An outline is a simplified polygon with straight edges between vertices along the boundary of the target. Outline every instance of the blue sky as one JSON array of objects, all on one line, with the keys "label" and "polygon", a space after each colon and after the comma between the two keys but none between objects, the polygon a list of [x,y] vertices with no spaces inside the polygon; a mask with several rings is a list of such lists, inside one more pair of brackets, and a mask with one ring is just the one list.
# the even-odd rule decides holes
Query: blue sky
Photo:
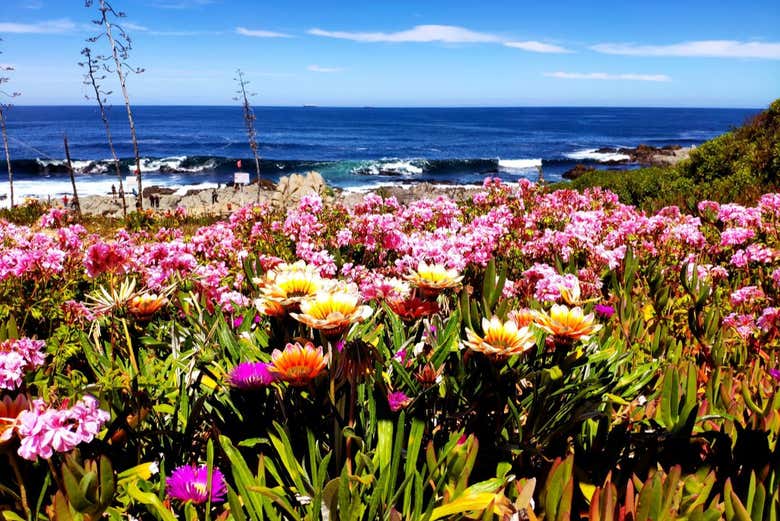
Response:
[{"label": "blue sky", "polygon": [[[147,71],[127,81],[133,104],[233,104],[235,68],[243,69],[257,95],[252,102],[257,105],[412,106],[502,106],[545,105],[763,107],[780,95],[780,4],[776,0],[732,2],[636,2],[596,0],[590,2],[480,1],[447,0],[362,2],[215,0],[113,0],[114,8],[128,12],[124,24],[134,40],[131,63]],[[0,9],[0,64],[14,67],[7,90],[22,91],[18,104],[86,104],[79,61],[85,38],[95,31],[89,22],[96,14],[79,0],[3,0]]]}]

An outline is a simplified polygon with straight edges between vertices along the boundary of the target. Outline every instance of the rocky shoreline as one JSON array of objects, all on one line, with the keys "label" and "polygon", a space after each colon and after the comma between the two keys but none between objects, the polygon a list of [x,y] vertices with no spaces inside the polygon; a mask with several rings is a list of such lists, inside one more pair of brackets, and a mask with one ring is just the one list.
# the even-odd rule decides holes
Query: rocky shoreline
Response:
[{"label": "rocky shoreline", "polygon": [[[624,159],[602,161],[598,165],[617,166],[633,165],[646,166],[671,166],[689,157],[693,147],[683,147],[679,145],[668,145],[661,147],[654,147],[649,145],[641,144],[633,148],[625,148],[603,147],[593,151],[598,154],[618,154],[628,157]],[[562,174],[563,179],[573,180],[590,171],[603,169],[590,164],[584,164],[580,163]]]},{"label": "rocky shoreline", "polygon": [[[327,200],[338,200],[350,207],[360,202],[367,192],[378,193],[385,197],[394,196],[402,203],[443,195],[456,199],[466,198],[471,191],[481,185],[447,185],[418,182],[351,191],[341,190],[329,187],[320,174],[313,171],[305,174],[294,174],[280,178],[278,185],[268,182],[261,184],[259,191],[256,184],[236,188],[225,186],[218,188],[192,189],[182,194],[168,187],[153,186],[144,189],[144,208],[163,212],[181,207],[186,208],[189,214],[200,215],[225,215],[240,207],[259,201],[282,207],[289,207],[298,203],[303,195],[315,193]],[[121,198],[109,195],[93,195],[79,198],[83,214],[109,217],[122,217]],[[129,213],[135,209],[136,197],[128,194],[126,198]],[[159,206],[152,209],[150,202],[150,195],[159,198]]]}]

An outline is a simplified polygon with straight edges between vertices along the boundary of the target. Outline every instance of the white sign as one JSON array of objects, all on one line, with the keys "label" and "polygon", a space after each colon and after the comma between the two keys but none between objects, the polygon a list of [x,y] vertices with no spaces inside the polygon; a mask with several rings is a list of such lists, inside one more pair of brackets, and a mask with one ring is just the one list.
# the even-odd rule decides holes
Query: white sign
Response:
[{"label": "white sign", "polygon": [[245,172],[237,172],[235,173],[234,174],[234,184],[241,184],[248,185],[250,181],[249,180],[249,173]]}]

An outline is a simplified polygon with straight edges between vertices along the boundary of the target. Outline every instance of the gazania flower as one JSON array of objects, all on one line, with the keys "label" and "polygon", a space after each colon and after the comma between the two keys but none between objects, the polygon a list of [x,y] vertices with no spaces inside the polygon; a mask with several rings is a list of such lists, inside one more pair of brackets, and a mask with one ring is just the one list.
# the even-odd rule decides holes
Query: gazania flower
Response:
[{"label": "gazania flower", "polygon": [[386,301],[391,310],[395,313],[405,322],[413,322],[419,318],[429,316],[438,312],[439,308],[437,301],[428,300],[424,300],[417,297],[405,298],[407,299],[397,298],[391,298]]},{"label": "gazania flower", "polygon": [[444,364],[437,369],[433,364],[429,362],[415,373],[415,377],[420,384],[426,387],[429,387],[440,382],[442,378],[442,374],[444,369]]},{"label": "gazania flower", "polygon": [[268,368],[278,378],[294,386],[304,386],[323,372],[327,364],[327,355],[323,355],[322,347],[315,348],[313,344],[309,342],[303,347],[298,343],[292,344],[288,343],[283,351],[275,349],[272,354],[272,365]]},{"label": "gazania flower", "polygon": [[446,289],[458,287],[463,278],[455,269],[447,269],[443,264],[431,264],[421,261],[418,265],[417,269],[405,277],[412,285],[420,289],[422,295],[428,297],[432,297],[437,295]]},{"label": "gazania flower", "polygon": [[523,309],[514,310],[510,311],[507,316],[508,319],[514,321],[518,328],[529,326],[535,322],[535,316],[533,311],[527,308],[521,308]]},{"label": "gazania flower", "polygon": [[[184,465],[176,468],[166,482],[168,497],[182,501],[191,501],[195,504],[205,503],[209,498],[208,468],[205,464],[197,468],[193,465]],[[212,503],[220,503],[225,501],[226,487],[224,476],[218,468],[213,466],[210,487],[210,499]]]},{"label": "gazania flower", "polygon": [[480,352],[492,357],[507,357],[523,353],[532,348],[535,344],[534,336],[528,327],[518,328],[517,324],[512,319],[502,322],[499,318],[494,316],[489,320],[483,317],[482,326],[484,337],[480,336],[468,327],[466,331],[468,340],[464,344],[474,351]]},{"label": "gazania flower", "polygon": [[549,314],[540,312],[535,313],[537,325],[550,334],[560,339],[573,341],[580,340],[587,340],[594,333],[603,327],[599,324],[594,324],[594,317],[593,312],[585,316],[581,307],[568,308],[566,305],[553,305],[550,310]]},{"label": "gazania flower", "polygon": [[280,307],[287,311],[296,310],[303,299],[313,296],[324,287],[325,283],[316,268],[308,265],[301,260],[293,264],[281,264],[267,273],[263,286],[261,298],[256,302],[259,312],[271,311],[266,314],[279,314]]},{"label": "gazania flower", "polygon": [[231,386],[244,390],[255,389],[266,387],[272,383],[275,379],[274,374],[270,371],[271,364],[262,362],[245,362],[236,366],[230,373],[229,380]]},{"label": "gazania flower", "polygon": [[317,293],[314,297],[301,302],[300,313],[290,313],[292,317],[314,329],[320,330],[325,335],[331,338],[337,337],[344,333],[349,326],[356,322],[361,322],[370,316],[372,312],[370,306],[360,305],[360,295],[356,288],[341,285],[334,286],[331,290]]},{"label": "gazania flower", "polygon": [[563,284],[559,286],[560,294],[562,299],[566,304],[571,305],[576,305],[580,303],[581,290],[579,283],[575,280],[572,286],[570,287]]},{"label": "gazania flower", "polygon": [[19,423],[18,417],[24,411],[30,409],[29,402],[24,394],[19,394],[13,399],[6,394],[0,402],[0,447],[11,440]]},{"label": "gazania flower", "polygon": [[145,293],[132,297],[128,303],[128,310],[137,320],[148,320],[159,310],[168,303],[168,299],[161,295],[157,295],[153,293]]}]

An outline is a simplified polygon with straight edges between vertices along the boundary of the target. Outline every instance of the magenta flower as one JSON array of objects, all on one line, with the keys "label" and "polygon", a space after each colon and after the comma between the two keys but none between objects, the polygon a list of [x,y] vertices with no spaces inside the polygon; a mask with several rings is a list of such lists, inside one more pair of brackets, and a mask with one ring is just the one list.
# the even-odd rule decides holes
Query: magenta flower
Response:
[{"label": "magenta flower", "polygon": [[236,366],[231,372],[229,378],[230,384],[234,387],[245,390],[262,388],[267,386],[274,382],[275,378],[274,374],[268,370],[271,364],[261,362],[245,362]]},{"label": "magenta flower", "polygon": [[404,393],[399,391],[389,393],[387,397],[390,408],[393,412],[397,412],[401,409],[405,408],[410,404],[412,400]]},{"label": "magenta flower", "polygon": [[600,304],[596,304],[594,308],[594,312],[601,317],[608,319],[614,314],[615,310],[612,306],[608,305]]},{"label": "magenta flower", "polygon": [[[167,493],[169,497],[185,502],[190,500],[195,504],[201,504],[206,502],[208,498],[207,492],[209,488],[208,477],[208,469],[205,464],[198,467],[191,465],[184,465],[176,468],[166,481]],[[210,499],[212,503],[220,503],[225,501],[226,487],[224,476],[218,468],[213,467],[210,488]]]}]

